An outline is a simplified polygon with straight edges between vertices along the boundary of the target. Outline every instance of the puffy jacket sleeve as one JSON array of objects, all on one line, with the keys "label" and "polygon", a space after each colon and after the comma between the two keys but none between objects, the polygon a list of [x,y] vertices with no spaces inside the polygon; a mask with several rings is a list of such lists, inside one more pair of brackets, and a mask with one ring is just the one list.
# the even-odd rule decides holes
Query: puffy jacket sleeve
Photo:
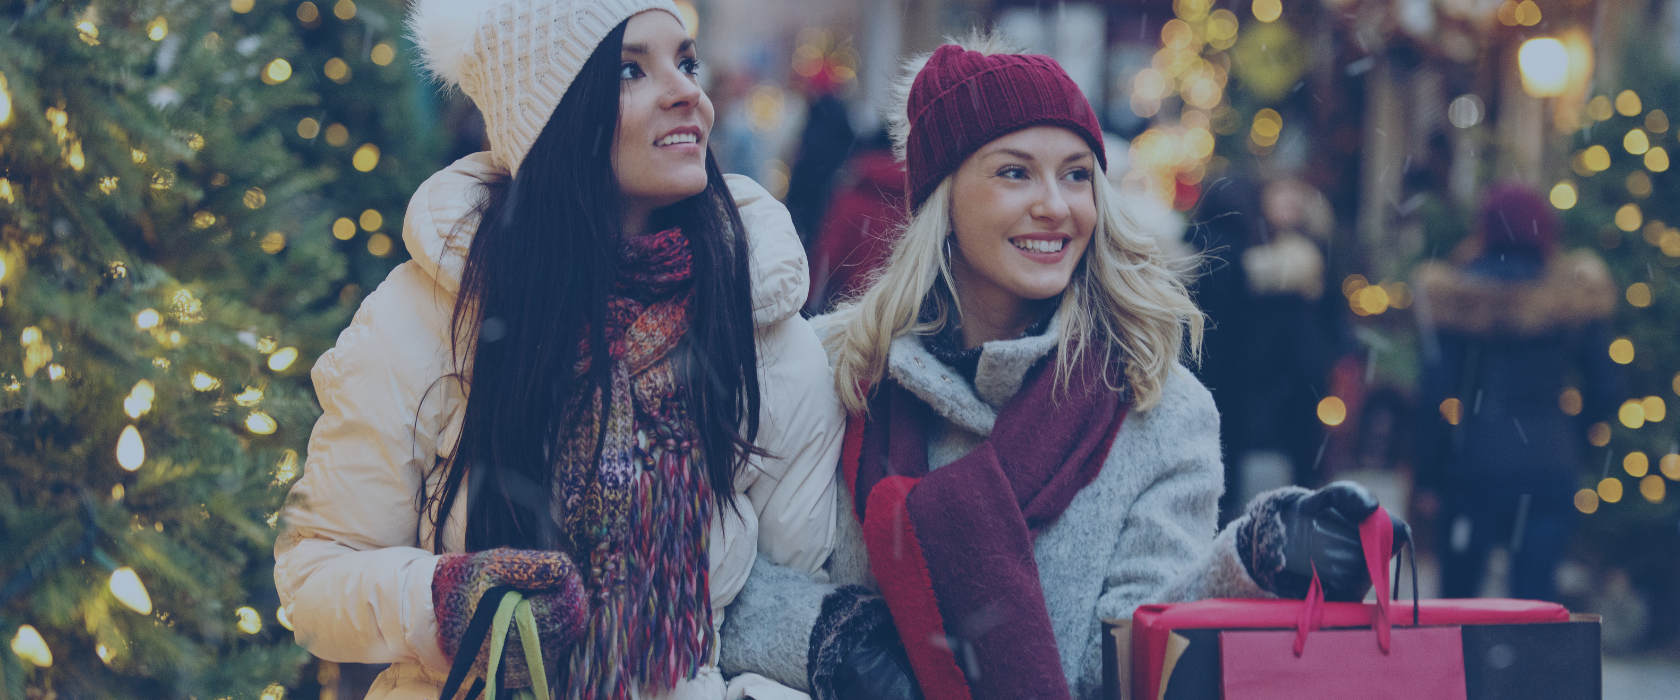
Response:
[{"label": "puffy jacket sleeve", "polygon": [[[366,300],[333,348],[319,359],[311,374],[323,414],[313,428],[303,477],[295,484],[283,512],[285,527],[276,544],[275,581],[300,645],[327,661],[370,663],[418,663],[445,675],[450,663],[438,647],[430,587],[437,559],[421,542],[421,493],[439,454],[451,448],[464,398],[459,383],[445,378],[451,361],[447,344],[457,282],[483,184],[502,176],[484,153],[467,156],[431,176],[415,193],[404,220],[404,240],[413,259],[396,267]],[[456,534],[461,518],[453,517],[450,532]],[[464,513],[464,503],[457,501],[455,514]]]},{"label": "puffy jacket sleeve", "polygon": [[1108,568],[1096,612],[1104,619],[1129,619],[1140,604],[1184,601],[1215,597],[1270,597],[1249,578],[1235,550],[1235,530],[1245,520],[1239,519],[1209,542],[1217,520],[1217,502],[1224,486],[1219,437],[1219,416],[1208,391],[1180,367],[1169,380],[1161,403],[1146,413],[1127,420],[1148,420],[1142,431],[1141,449],[1134,455],[1110,455],[1111,465],[1118,456],[1128,468],[1155,473],[1153,481],[1140,492],[1129,511]]},{"label": "puffy jacket sleeve", "polygon": [[284,511],[285,528],[276,545],[275,583],[300,645],[323,659],[341,662],[420,663],[446,674],[449,664],[438,646],[430,588],[437,557],[421,547],[419,493],[436,454],[437,437],[451,420],[443,407],[459,405],[444,395],[455,390],[450,380],[440,380],[443,348],[433,339],[446,337],[448,301],[438,299],[430,279],[410,262],[397,268],[365,302],[334,348],[319,359],[311,374],[323,412],[312,431],[304,474],[293,488]]},{"label": "puffy jacket sleeve", "polygon": [[835,475],[846,420],[833,386],[827,356],[808,321],[798,315],[809,286],[806,257],[785,207],[749,178],[731,174],[726,178],[747,229],[751,261],[761,400],[761,424],[756,445],[768,455],[757,461],[758,476],[746,491],[759,523],[758,549],[768,560],[811,574],[821,567],[832,547],[834,523]]}]

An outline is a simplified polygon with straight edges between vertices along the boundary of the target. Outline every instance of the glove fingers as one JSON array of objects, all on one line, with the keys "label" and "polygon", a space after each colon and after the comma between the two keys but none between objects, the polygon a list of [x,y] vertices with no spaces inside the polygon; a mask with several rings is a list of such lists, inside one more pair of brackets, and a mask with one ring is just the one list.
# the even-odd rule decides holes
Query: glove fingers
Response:
[{"label": "glove fingers", "polygon": [[915,700],[921,697],[906,658],[901,660],[902,651],[881,644],[879,639],[872,635],[849,652],[841,668],[836,670],[835,687],[841,700],[848,700],[868,698],[876,700]]},{"label": "glove fingers", "polygon": [[1355,523],[1363,521],[1373,513],[1379,504],[1376,498],[1363,486],[1355,482],[1347,481],[1337,481],[1305,497],[1301,505],[1301,512],[1311,514],[1316,514],[1325,510],[1334,510],[1340,512],[1349,520]]},{"label": "glove fingers", "polygon": [[1314,519],[1311,545],[1313,562],[1328,589],[1340,590],[1352,587],[1362,587],[1368,577],[1363,550],[1357,527],[1335,510],[1325,510]]},{"label": "glove fingers", "polygon": [[1312,523],[1311,542],[1305,543],[1315,550],[1322,550],[1339,547],[1351,547],[1357,550],[1361,544],[1358,528],[1344,521],[1339,522],[1328,517],[1322,516]]}]

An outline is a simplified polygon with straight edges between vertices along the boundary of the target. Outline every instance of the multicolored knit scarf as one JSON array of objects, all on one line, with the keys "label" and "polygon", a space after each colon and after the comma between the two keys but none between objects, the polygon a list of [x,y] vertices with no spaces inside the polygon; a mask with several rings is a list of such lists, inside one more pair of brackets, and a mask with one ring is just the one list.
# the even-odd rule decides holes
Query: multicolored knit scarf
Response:
[{"label": "multicolored knit scarf", "polygon": [[[692,256],[687,238],[677,228],[627,240],[605,330],[610,359],[610,406],[604,411],[601,390],[574,399],[568,411],[574,422],[555,476],[555,516],[570,541],[590,596],[589,626],[573,651],[568,683],[570,698],[628,700],[633,684],[653,693],[670,689],[681,679],[693,678],[714,648],[708,576],[708,534],[713,503],[693,425],[686,412],[686,397],[672,354],[688,329],[693,298]],[[590,351],[580,347],[578,375],[589,373]]]}]

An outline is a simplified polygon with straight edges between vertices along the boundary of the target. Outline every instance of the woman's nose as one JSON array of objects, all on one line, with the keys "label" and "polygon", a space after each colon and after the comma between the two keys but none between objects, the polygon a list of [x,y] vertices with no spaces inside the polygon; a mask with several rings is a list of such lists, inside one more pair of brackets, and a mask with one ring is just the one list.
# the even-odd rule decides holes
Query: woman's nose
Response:
[{"label": "woman's nose", "polygon": [[1041,189],[1040,195],[1034,203],[1030,212],[1034,218],[1042,221],[1058,223],[1069,215],[1070,208],[1055,180],[1047,178],[1045,186]]},{"label": "woman's nose", "polygon": [[661,96],[660,107],[664,109],[683,108],[691,108],[698,104],[703,92],[697,83],[686,76],[680,74],[666,78],[665,92]]}]

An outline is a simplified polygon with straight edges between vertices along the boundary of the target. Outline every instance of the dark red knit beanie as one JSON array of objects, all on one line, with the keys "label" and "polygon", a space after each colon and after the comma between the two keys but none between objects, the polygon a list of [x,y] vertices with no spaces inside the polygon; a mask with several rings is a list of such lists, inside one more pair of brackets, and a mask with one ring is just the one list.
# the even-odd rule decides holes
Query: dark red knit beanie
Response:
[{"label": "dark red knit beanie", "polygon": [[1058,63],[1046,56],[1007,54],[988,55],[945,44],[937,49],[914,79],[908,101],[907,165],[911,212],[924,203],[941,182],[978,149],[1001,136],[1030,127],[1048,125],[1067,128],[1087,141],[1104,170],[1107,166],[1100,125],[1087,99]]},{"label": "dark red knit beanie", "polygon": [[1514,252],[1533,251],[1549,257],[1558,246],[1557,224],[1553,209],[1542,195],[1532,187],[1521,183],[1505,182],[1496,185],[1484,196],[1478,229],[1486,250],[1498,252]]}]

